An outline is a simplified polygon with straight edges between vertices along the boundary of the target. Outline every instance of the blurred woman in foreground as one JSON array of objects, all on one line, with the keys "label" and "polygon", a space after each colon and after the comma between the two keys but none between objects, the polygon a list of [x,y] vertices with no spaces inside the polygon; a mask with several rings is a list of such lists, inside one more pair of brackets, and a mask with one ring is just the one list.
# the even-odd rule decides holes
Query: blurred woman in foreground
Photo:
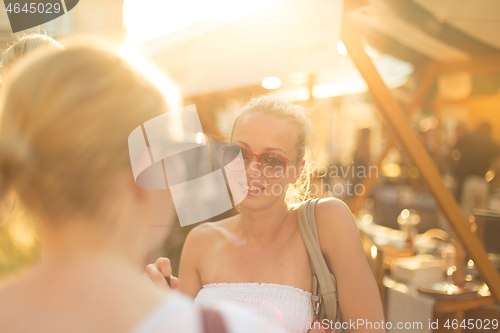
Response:
[{"label": "blurred woman in foreground", "polygon": [[[142,276],[141,268],[145,255],[162,241],[168,230],[148,226],[163,223],[174,214],[172,199],[168,190],[145,190],[135,185],[128,153],[127,137],[132,130],[146,121],[169,110],[168,101],[148,77],[115,53],[83,43],[64,50],[45,51],[32,56],[14,69],[0,95],[0,187],[4,195],[11,190],[16,192],[22,204],[38,221],[44,244],[44,260],[19,277],[0,285],[0,321],[4,332],[202,332],[201,313],[192,309],[190,300],[176,292],[160,290]],[[237,313],[230,309],[221,309],[222,321],[232,332],[276,332],[252,317]]]},{"label": "blurred woman in foreground", "polygon": [[[8,197],[4,198],[3,203],[0,207],[0,233],[1,249],[4,253],[8,253],[0,262],[0,275],[9,274],[33,262],[40,257],[41,248],[39,238],[31,217],[23,210],[19,206],[13,192]],[[1,71],[2,83],[9,79],[9,74],[16,65],[29,54],[36,50],[45,49],[63,49],[63,46],[57,41],[46,35],[33,34],[20,37],[14,44],[9,47],[2,53],[1,64]]]}]

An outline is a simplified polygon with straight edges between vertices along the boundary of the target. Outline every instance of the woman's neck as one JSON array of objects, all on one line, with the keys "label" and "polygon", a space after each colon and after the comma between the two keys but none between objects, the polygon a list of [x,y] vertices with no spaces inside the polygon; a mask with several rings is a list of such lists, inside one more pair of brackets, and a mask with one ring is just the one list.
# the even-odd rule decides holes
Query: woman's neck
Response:
[{"label": "woman's neck", "polygon": [[253,210],[242,208],[239,221],[243,236],[245,237],[248,243],[257,244],[262,244],[274,239],[276,235],[280,232],[288,219],[288,207],[285,201],[278,201],[275,205],[263,210]]},{"label": "woman's neck", "polygon": [[[56,313],[64,317],[75,318],[76,324],[80,320],[85,320],[85,325],[97,326],[106,325],[105,331],[128,331],[150,312],[165,296],[168,290],[157,288],[153,283],[142,276],[143,270],[129,257],[114,249],[103,246],[98,248],[90,248],[82,243],[75,243],[74,247],[65,247],[69,252],[61,253],[62,248],[51,247],[44,254],[40,263],[26,273],[20,285],[33,294],[30,301],[34,304],[47,304],[45,311],[49,313]],[[123,314],[127,316],[118,323],[107,318],[121,318]],[[82,249],[76,250],[80,244]]]},{"label": "woman's neck", "polygon": [[[43,228],[42,239],[42,257],[40,263],[35,267],[33,272],[41,283],[59,283],[61,290],[77,290],[82,286],[95,289],[108,288],[110,293],[119,290],[128,290],[132,293],[141,290],[154,298],[156,293],[163,292],[151,284],[151,289],[148,282],[143,278],[143,269],[146,265],[142,252],[127,239],[121,238],[119,234],[102,235],[102,229],[78,223],[70,222],[56,228]],[[126,248],[129,243],[131,248]]]},{"label": "woman's neck", "polygon": [[[42,243],[42,262],[58,264],[64,262],[79,260],[84,261],[90,261],[97,257],[114,259],[118,261],[127,262],[132,266],[142,267],[144,263],[144,259],[142,256],[142,250],[137,242],[135,242],[130,232],[125,233],[111,228],[107,231],[100,224],[93,221],[67,221],[53,225],[44,224],[40,226],[40,231]],[[138,240],[141,237],[136,235]]]}]

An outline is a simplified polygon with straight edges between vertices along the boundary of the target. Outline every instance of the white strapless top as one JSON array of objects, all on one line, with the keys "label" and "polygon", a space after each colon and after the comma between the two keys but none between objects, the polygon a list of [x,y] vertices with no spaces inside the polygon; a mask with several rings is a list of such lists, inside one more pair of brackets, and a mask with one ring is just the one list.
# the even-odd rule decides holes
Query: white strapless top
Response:
[{"label": "white strapless top", "polygon": [[297,333],[307,332],[308,323],[312,321],[313,316],[311,304],[311,293],[298,288],[286,285],[261,283],[215,283],[204,285],[196,297],[194,301],[195,306],[215,308],[223,303],[232,303],[252,310],[262,317],[282,328],[290,332]]}]

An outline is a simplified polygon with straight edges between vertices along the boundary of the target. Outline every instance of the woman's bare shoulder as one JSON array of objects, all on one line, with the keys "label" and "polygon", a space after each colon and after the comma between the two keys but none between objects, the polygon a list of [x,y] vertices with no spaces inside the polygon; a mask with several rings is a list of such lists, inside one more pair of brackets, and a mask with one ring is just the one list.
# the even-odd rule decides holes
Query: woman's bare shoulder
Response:
[{"label": "woman's bare shoulder", "polygon": [[348,207],[342,200],[335,198],[324,198],[319,201],[316,207],[316,214],[323,215],[340,214],[343,216],[352,216],[352,215]]},{"label": "woman's bare shoulder", "polygon": [[329,237],[339,238],[343,238],[346,240],[359,237],[358,229],[353,216],[348,207],[343,201],[333,198],[329,198],[325,199],[321,199],[317,204],[315,212],[319,232],[325,234]]},{"label": "woman's bare shoulder", "polygon": [[209,222],[203,223],[197,226],[190,231],[187,238],[186,243],[206,244],[210,244],[215,241],[220,241],[226,239],[231,236],[238,216],[237,215],[215,222]]},{"label": "woman's bare shoulder", "polygon": [[[340,200],[336,199],[323,199],[316,205],[316,218],[318,226],[318,231],[320,239],[320,244],[322,252],[329,261],[333,268],[338,270],[352,262],[364,258],[364,253],[362,247],[361,240],[358,228],[353,216],[346,204]],[[342,256],[337,254],[342,252]]]}]

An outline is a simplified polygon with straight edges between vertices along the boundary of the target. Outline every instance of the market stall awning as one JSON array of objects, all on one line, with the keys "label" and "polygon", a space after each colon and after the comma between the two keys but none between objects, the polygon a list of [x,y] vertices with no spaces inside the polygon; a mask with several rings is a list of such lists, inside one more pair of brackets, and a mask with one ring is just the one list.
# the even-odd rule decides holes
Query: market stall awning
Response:
[{"label": "market stall awning", "polygon": [[[337,43],[340,37],[342,6],[342,0],[281,0],[239,19],[221,26],[205,23],[207,32],[200,34],[191,26],[188,33],[182,32],[162,37],[163,49],[158,47],[158,43],[144,43],[138,48],[149,49],[144,51],[158,66],[172,77],[180,87],[183,94],[189,96],[248,86],[260,83],[264,77],[283,77],[295,72],[317,72],[322,70],[335,68],[337,54]],[[182,41],[178,39],[182,34],[187,40]]]},{"label": "market stall awning", "polygon": [[465,0],[447,1],[421,0],[366,0],[347,14],[351,22],[361,31],[366,42],[381,50],[413,63],[432,61],[443,63],[463,62],[485,54],[500,54],[500,11],[496,2],[487,0],[469,1]]}]

